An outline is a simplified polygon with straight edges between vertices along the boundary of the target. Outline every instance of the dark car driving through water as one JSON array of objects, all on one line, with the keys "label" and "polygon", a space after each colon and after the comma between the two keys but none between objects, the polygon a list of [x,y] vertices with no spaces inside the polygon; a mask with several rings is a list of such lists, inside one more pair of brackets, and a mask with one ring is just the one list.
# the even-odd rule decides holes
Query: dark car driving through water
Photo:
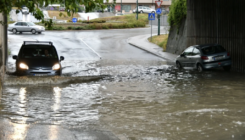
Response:
[{"label": "dark car driving through water", "polygon": [[38,41],[24,41],[18,55],[19,56],[15,55],[13,57],[16,61],[16,74],[19,75],[25,75],[40,76],[61,75],[62,73],[62,67],[60,63],[65,58],[62,56],[58,57],[57,51],[52,42]]},{"label": "dark car driving through water", "polygon": [[222,67],[225,69],[223,70],[229,71],[231,67],[232,61],[231,63],[231,58],[229,52],[226,51],[221,45],[215,44],[206,44],[202,45],[196,45],[188,47],[186,50],[184,50],[182,54],[177,57],[176,62],[176,66],[179,68],[186,67],[190,67],[195,68],[200,72],[206,69],[208,69]]}]

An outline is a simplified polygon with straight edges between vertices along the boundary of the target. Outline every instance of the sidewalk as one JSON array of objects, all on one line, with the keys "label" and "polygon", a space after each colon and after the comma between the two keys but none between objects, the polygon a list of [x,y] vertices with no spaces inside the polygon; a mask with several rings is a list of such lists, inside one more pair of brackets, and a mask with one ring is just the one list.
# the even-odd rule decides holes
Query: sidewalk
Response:
[{"label": "sidewalk", "polygon": [[175,58],[176,59],[178,55],[166,52],[163,52],[162,48],[161,48],[155,44],[149,42],[148,39],[148,38],[152,36],[149,34],[145,34],[147,35],[142,35],[129,38],[128,38],[127,42],[132,45],[139,48],[151,53],[157,56],[167,60],[170,61],[175,62]]}]

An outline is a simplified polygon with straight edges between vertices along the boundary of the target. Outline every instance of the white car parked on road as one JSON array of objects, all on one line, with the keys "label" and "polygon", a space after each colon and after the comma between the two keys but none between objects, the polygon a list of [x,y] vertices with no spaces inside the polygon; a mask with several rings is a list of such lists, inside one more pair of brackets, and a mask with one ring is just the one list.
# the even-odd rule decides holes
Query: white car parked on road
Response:
[{"label": "white car parked on road", "polygon": [[[138,13],[150,13],[155,12],[153,13],[157,12],[155,10],[145,6],[138,6]],[[137,13],[136,12],[137,9],[134,9],[133,12],[133,13]]]}]

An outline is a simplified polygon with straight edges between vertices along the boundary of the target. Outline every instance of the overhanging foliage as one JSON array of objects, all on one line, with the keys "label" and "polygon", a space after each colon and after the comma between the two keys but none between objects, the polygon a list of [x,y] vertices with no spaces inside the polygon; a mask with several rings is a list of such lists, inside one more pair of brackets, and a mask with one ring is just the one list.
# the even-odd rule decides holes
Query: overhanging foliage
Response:
[{"label": "overhanging foliage", "polygon": [[[7,16],[10,12],[12,9],[12,7],[17,7],[16,13],[19,13],[21,10],[23,6],[25,6],[30,9],[28,11],[34,15],[36,19],[40,20],[47,25],[52,25],[52,20],[45,21],[44,18],[44,16],[40,8],[41,7],[45,6],[46,7],[50,4],[55,4],[59,3],[64,4],[64,5],[66,8],[67,15],[70,16],[74,13],[78,12],[79,8],[80,5],[84,5],[86,8],[86,12],[92,11],[94,8],[99,7],[102,9],[106,8],[106,6],[103,1],[104,0],[0,0],[0,13],[2,13]],[[107,4],[108,2],[110,0],[107,0]],[[1,20],[0,22],[3,24],[3,23]],[[115,2],[115,0],[114,1],[113,5]]]},{"label": "overhanging foliage", "polygon": [[172,4],[170,8],[169,16],[168,17],[168,21],[171,26],[177,25],[179,27],[183,18],[185,18],[187,13],[187,7],[186,0],[172,0]]}]

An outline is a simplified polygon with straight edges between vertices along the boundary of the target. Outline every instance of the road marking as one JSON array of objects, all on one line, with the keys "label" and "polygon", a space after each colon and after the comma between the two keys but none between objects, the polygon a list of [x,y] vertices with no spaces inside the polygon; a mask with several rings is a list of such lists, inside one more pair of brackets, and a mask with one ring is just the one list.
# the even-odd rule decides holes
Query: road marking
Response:
[{"label": "road marking", "polygon": [[81,39],[80,40],[89,48],[98,56],[99,56],[100,60],[101,58],[101,56],[93,49],[88,45]]}]

